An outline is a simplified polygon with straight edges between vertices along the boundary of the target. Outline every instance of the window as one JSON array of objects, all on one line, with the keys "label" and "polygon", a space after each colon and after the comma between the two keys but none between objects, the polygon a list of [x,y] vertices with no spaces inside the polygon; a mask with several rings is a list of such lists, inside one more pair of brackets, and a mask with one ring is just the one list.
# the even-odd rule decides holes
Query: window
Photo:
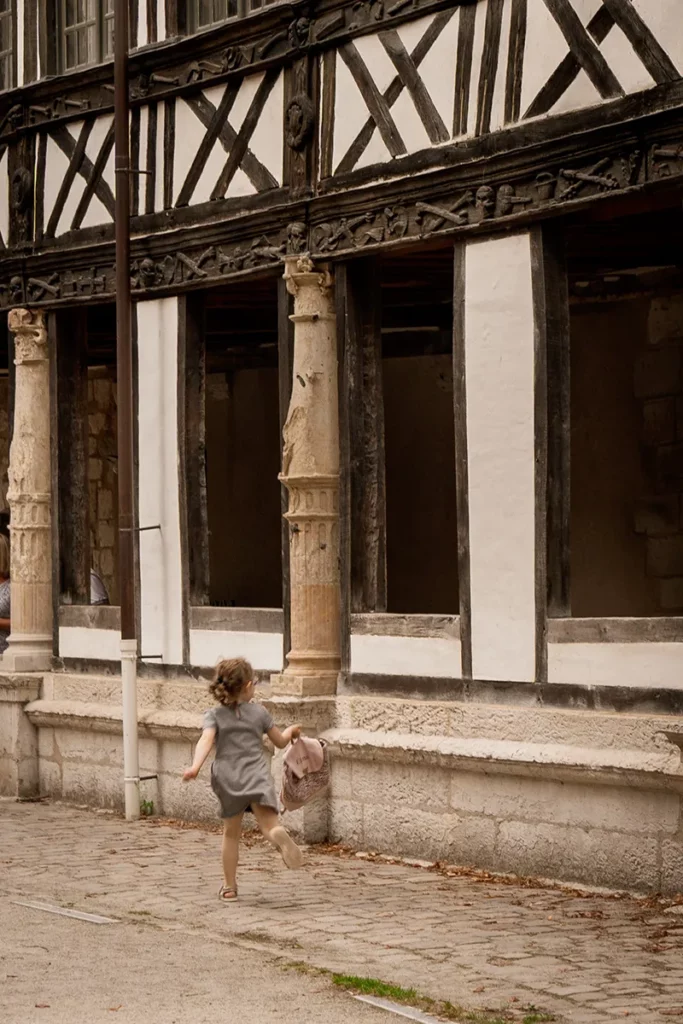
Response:
[{"label": "window", "polygon": [[274,2],[274,0],[191,0],[191,31],[198,31],[218,25],[233,18],[240,17],[265,7]]},{"label": "window", "polygon": [[14,54],[13,37],[14,33],[12,0],[0,0],[0,90],[6,90],[14,87]]},{"label": "window", "polygon": [[62,70],[69,70],[94,64],[113,56],[114,0],[62,0]]},{"label": "window", "polygon": [[194,20],[193,27],[195,31],[219,24],[238,15],[238,0],[194,0],[193,4],[194,12]]}]

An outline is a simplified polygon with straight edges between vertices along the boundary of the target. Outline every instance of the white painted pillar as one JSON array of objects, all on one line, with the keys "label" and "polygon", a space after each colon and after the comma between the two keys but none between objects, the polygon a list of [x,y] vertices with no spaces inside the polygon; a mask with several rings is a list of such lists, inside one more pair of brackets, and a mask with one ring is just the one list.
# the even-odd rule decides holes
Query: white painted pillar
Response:
[{"label": "white painted pillar", "polygon": [[140,651],[144,659],[152,663],[183,664],[183,573],[181,549],[178,431],[178,299],[173,297],[143,302],[136,304],[138,365],[138,466],[141,628]]},{"label": "white painted pillar", "polygon": [[469,581],[472,675],[475,679],[534,681],[536,674],[536,516],[535,466],[535,321],[532,282],[532,236],[527,232],[464,244],[459,251],[461,302],[459,328],[463,335],[459,345],[464,364],[466,407],[467,499],[469,526]]}]

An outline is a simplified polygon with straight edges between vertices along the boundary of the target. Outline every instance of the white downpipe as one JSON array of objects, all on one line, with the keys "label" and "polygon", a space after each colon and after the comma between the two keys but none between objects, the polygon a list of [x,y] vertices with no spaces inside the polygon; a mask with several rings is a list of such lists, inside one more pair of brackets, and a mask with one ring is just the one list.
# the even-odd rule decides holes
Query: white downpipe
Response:
[{"label": "white downpipe", "polygon": [[125,816],[127,820],[137,820],[140,815],[140,791],[137,698],[137,640],[121,640],[122,709],[123,722],[124,791],[125,795]]}]

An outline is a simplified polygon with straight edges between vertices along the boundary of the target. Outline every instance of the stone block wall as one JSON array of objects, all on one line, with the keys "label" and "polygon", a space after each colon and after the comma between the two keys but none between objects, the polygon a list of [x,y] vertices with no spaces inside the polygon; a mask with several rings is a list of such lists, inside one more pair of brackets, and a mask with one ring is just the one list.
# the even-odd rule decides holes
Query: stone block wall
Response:
[{"label": "stone block wall", "polygon": [[89,441],[89,471],[90,533],[92,568],[100,575],[107,589],[112,604],[118,604],[117,568],[118,564],[117,406],[117,388],[114,370],[107,367],[98,367],[89,369],[88,390]]},{"label": "stone block wall", "polygon": [[654,298],[650,304],[646,349],[636,363],[634,373],[634,389],[636,397],[642,404],[642,439],[644,463],[651,483],[651,493],[640,498],[635,506],[634,529],[646,537],[646,567],[648,575],[658,581],[660,606],[663,613],[677,613],[683,611],[683,294]]}]

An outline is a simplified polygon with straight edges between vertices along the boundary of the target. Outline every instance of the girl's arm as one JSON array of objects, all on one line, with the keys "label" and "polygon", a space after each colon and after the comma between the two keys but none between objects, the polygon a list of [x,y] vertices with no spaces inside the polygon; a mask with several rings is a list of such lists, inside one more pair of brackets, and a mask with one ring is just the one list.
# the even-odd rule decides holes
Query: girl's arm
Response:
[{"label": "girl's arm", "polygon": [[10,618],[0,618],[0,630],[7,632],[9,632],[11,628],[11,622]]},{"label": "girl's arm", "polygon": [[274,725],[266,734],[276,748],[284,749],[293,739],[297,739],[301,735],[302,727],[299,725],[293,725],[282,731]]},{"label": "girl's arm", "polygon": [[214,744],[216,733],[216,728],[211,728],[204,729],[196,747],[195,754],[192,766],[183,772],[183,781],[189,781],[195,779],[209,754]]}]

